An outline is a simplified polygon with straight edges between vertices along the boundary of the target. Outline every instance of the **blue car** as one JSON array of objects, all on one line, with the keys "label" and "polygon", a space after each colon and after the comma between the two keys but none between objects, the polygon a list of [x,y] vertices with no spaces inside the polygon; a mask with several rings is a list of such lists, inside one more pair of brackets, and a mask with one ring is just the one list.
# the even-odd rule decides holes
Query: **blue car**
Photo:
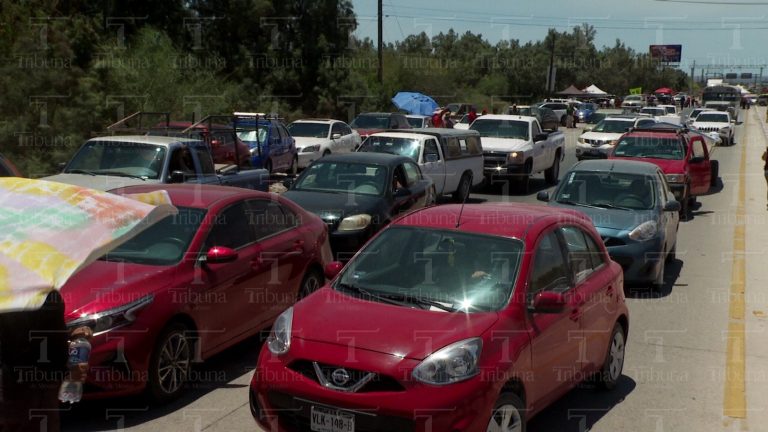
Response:
[{"label": "blue car", "polygon": [[660,168],[656,164],[634,161],[600,160],[586,160],[577,163],[565,174],[551,197],[546,191],[539,192],[537,198],[542,201],[549,201],[549,205],[574,209],[581,211],[589,216],[603,240],[612,259],[623,267],[625,283],[650,286],[653,290],[663,287],[665,263],[675,258],[680,205],[675,199]]},{"label": "blue car", "polygon": [[595,112],[597,112],[598,108],[597,104],[588,102],[584,102],[577,105],[576,110],[576,114],[578,121],[582,123],[586,123]]},{"label": "blue car", "polygon": [[251,163],[253,167],[267,169],[270,174],[279,172],[296,175],[298,168],[298,151],[293,137],[279,118],[259,113],[234,113],[234,120],[235,126],[239,138],[249,146],[251,155]]}]

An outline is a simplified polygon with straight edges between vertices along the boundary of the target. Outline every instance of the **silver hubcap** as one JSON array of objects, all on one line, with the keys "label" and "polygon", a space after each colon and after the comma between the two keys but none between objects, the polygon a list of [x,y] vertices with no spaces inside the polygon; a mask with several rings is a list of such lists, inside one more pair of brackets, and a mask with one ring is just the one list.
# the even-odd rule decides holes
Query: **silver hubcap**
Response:
[{"label": "silver hubcap", "polygon": [[191,350],[187,339],[182,334],[176,333],[170,336],[161,351],[158,366],[158,375],[160,388],[166,393],[169,394],[176,392],[183,384],[187,380],[190,364]]},{"label": "silver hubcap", "polygon": [[494,410],[487,428],[487,432],[518,432],[522,431],[522,418],[517,408],[512,405],[503,405]]},{"label": "silver hubcap", "polygon": [[623,368],[625,346],[623,333],[619,331],[614,336],[611,345],[610,351],[611,357],[609,367],[610,379],[615,382],[619,378]]}]

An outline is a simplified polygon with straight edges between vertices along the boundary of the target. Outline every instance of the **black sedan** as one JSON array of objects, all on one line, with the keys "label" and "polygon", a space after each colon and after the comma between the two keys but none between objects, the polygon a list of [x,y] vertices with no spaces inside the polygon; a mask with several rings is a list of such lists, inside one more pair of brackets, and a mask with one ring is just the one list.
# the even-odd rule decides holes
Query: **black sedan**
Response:
[{"label": "black sedan", "polygon": [[376,232],[400,214],[434,204],[436,196],[432,181],[423,175],[419,167],[412,159],[403,156],[378,153],[352,153],[326,156],[314,162],[293,182],[289,183],[290,189],[283,195],[305,209],[320,216],[327,223],[331,237],[331,247],[337,260],[347,261]]}]

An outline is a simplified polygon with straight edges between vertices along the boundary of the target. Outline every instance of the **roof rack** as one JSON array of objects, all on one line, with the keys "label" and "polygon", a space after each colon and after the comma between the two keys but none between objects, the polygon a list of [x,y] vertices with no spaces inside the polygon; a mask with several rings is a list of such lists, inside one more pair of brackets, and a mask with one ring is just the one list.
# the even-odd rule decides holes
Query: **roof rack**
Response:
[{"label": "roof rack", "polygon": [[[160,123],[164,123],[166,128],[169,128],[170,122],[170,112],[158,112],[138,111],[106,127],[106,130],[113,133],[118,132],[145,132],[157,124],[157,117],[161,118]],[[151,125],[144,119],[148,117],[154,117],[155,119]],[[132,125],[130,124],[136,120],[137,125]]]},{"label": "roof rack", "polygon": [[234,112],[232,115],[236,118],[260,119],[273,120],[283,120],[283,117],[281,117],[276,113],[268,113],[270,114],[265,113],[255,112]]},{"label": "roof rack", "polygon": [[630,128],[628,132],[674,132],[677,134],[682,134],[687,133],[691,130],[685,125],[678,126],[660,127],[646,126],[634,127]]}]

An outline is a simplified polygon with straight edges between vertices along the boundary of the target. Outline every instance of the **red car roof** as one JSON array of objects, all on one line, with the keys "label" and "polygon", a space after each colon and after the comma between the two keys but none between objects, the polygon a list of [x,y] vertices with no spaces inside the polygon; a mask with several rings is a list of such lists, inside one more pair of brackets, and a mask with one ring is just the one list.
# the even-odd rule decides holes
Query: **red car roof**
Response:
[{"label": "red car roof", "polygon": [[183,207],[202,208],[208,208],[220,201],[236,197],[264,198],[277,199],[274,194],[241,188],[213,185],[191,184],[155,184],[151,185],[131,186],[113,190],[112,193],[121,194],[130,194],[150,192],[160,190],[166,190],[169,194],[174,205]]}]

